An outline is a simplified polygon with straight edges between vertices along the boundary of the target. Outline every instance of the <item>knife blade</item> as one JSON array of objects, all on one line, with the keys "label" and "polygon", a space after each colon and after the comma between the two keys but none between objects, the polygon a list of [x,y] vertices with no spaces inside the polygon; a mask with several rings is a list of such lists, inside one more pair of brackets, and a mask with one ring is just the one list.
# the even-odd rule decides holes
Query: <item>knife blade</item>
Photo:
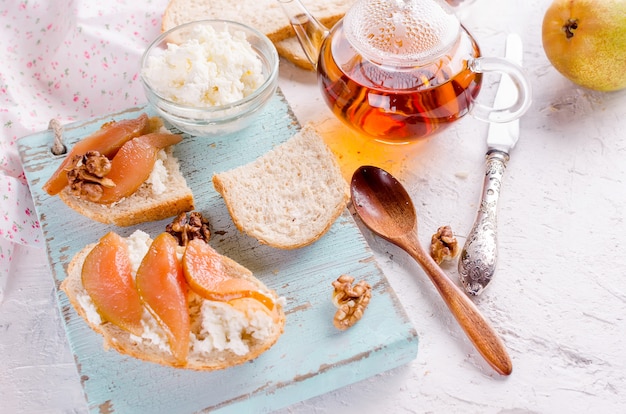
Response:
[{"label": "knife blade", "polygon": [[[497,150],[508,153],[513,149],[519,137],[519,118],[513,121],[506,123],[490,123],[488,131],[487,140],[488,150]],[[494,101],[493,107],[499,109],[509,107],[517,100],[517,89],[511,78],[507,75],[503,75],[499,84]],[[505,58],[521,66],[522,65],[523,47],[522,41],[519,35],[513,33],[508,35],[506,41]]]},{"label": "knife blade", "polygon": [[[487,136],[486,170],[483,182],[483,188],[476,218],[461,252],[458,264],[459,275],[461,283],[468,294],[475,295],[480,295],[492,279],[495,272],[498,254],[497,239],[497,208],[502,179],[509,159],[509,154],[516,144],[519,137],[519,119],[506,123],[490,123]],[[511,78],[503,73],[494,100],[493,108],[500,109],[510,106],[517,98],[517,89]],[[512,33],[507,36],[506,42],[505,57],[521,66],[522,62],[523,46],[521,38],[516,34]]]}]

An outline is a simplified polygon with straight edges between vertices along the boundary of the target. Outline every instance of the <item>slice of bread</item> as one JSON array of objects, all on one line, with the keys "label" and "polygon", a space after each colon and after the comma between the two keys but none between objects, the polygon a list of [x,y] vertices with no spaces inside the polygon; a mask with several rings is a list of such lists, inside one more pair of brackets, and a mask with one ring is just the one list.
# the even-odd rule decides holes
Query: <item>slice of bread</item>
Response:
[{"label": "slice of bread", "polygon": [[172,148],[168,147],[160,154],[163,167],[167,173],[160,186],[164,188],[160,191],[155,190],[154,184],[149,183],[150,179],[143,183],[135,193],[114,203],[108,204],[100,204],[71,195],[68,186],[58,194],[64,203],[81,214],[93,220],[122,227],[130,226],[144,222],[155,221],[174,216],[182,212],[194,210],[194,200],[192,192],[181,173],[178,161],[172,153]]},{"label": "slice of bread", "polygon": [[[167,344],[166,335],[148,311],[144,312],[145,329],[143,337],[135,336],[113,324],[102,320],[97,313],[82,284],[81,271],[86,257],[96,244],[86,246],[72,257],[67,269],[67,276],[60,285],[61,290],[65,293],[76,312],[95,331],[103,336],[105,349],[113,349],[121,353],[139,359],[173,367],[196,370],[215,370],[224,369],[254,359],[274,345],[283,332],[285,323],[285,316],[281,300],[274,291],[270,290],[246,268],[226,257],[221,256],[225,271],[233,277],[244,278],[253,282],[266,294],[271,294],[276,304],[273,324],[262,340],[258,338],[262,335],[246,333],[240,338],[239,348],[243,343],[247,348],[247,353],[237,352],[232,349],[238,349],[235,345],[230,349],[228,344],[233,338],[220,337],[224,334],[215,334],[218,340],[213,339],[206,331],[211,329],[211,323],[235,310],[228,303],[205,300],[190,290],[188,299],[192,331],[190,349],[186,365],[181,366],[173,356]],[[152,240],[144,233],[139,231],[129,237],[133,238],[139,233],[138,239],[134,243],[145,243],[148,247]],[[211,322],[203,324],[203,317]],[[220,342],[227,345],[222,346],[214,345]]]},{"label": "slice of bread", "polygon": [[[170,0],[163,14],[162,21],[162,30],[166,31],[181,24],[197,20],[212,19],[218,19],[231,20],[246,24],[264,33],[276,46],[279,54],[298,66],[309,70],[313,69],[298,42],[286,16],[278,0],[241,0],[234,2],[227,0]],[[303,4],[313,16],[323,24],[330,28],[343,16],[355,0],[303,0]],[[289,38],[287,42],[280,42]]]},{"label": "slice of bread", "polygon": [[239,230],[270,246],[283,249],[293,249],[302,247],[314,242],[327,232],[346,206],[349,199],[349,189],[334,155],[311,124],[308,124],[292,137],[252,162],[230,170],[215,174],[212,179],[215,189],[222,195],[233,221]]},{"label": "slice of bread", "polygon": [[305,70],[314,71],[315,67],[308,58],[304,52],[301,45],[296,37],[291,37],[274,43],[278,54],[292,63],[296,66]]}]

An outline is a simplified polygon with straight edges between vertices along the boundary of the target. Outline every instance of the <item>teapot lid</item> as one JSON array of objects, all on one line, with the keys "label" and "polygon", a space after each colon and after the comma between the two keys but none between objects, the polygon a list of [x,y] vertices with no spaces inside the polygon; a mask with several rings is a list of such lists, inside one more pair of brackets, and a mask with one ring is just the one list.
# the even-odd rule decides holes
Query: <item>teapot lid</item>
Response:
[{"label": "teapot lid", "polygon": [[439,56],[451,47],[457,38],[460,28],[460,23],[450,7],[442,0],[358,0],[345,15],[343,23],[346,38],[358,52],[368,59],[376,63],[394,66],[414,65],[426,62],[432,57]]}]

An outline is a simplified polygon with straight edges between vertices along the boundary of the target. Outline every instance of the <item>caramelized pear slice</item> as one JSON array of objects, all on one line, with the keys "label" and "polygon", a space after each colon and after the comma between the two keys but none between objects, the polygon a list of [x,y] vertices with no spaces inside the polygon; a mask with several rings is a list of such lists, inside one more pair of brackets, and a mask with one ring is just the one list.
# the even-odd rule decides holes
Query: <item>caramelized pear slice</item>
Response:
[{"label": "caramelized pear slice", "polygon": [[43,188],[49,195],[55,195],[64,189],[68,183],[66,170],[75,155],[82,155],[91,150],[97,151],[109,158],[113,157],[121,147],[125,143],[131,139],[145,134],[151,131],[152,128],[156,127],[155,122],[151,121],[146,114],[141,114],[138,118],[118,121],[113,121],[105,124],[96,132],[76,143],[61,164],[44,185]]},{"label": "caramelized pear slice", "polygon": [[182,267],[176,252],[178,244],[176,239],[168,233],[162,233],[155,238],[140,265],[136,277],[136,284],[139,295],[146,307],[166,333],[173,355],[180,365],[185,365],[189,350],[190,332],[190,320],[187,299],[187,287],[183,274]]},{"label": "caramelized pear slice", "polygon": [[113,181],[114,187],[103,187],[102,197],[95,202],[102,204],[110,204],[134,193],[150,175],[154,167],[157,157],[158,151],[166,147],[177,143],[182,140],[182,136],[168,133],[151,133],[133,139],[125,143],[119,150],[111,162],[111,170],[105,177]]},{"label": "caramelized pear slice", "polygon": [[82,269],[81,277],[83,286],[91,298],[101,318],[133,334],[140,336],[143,331],[141,323],[143,307],[131,273],[131,264],[126,241],[120,236],[112,231],[103,236],[86,257]]},{"label": "caramelized pear slice", "polygon": [[242,298],[252,298],[263,304],[272,312],[274,306],[274,301],[260,290],[258,285],[244,277],[251,275],[247,269],[228,258],[221,255],[203,240],[195,239],[190,241],[186,247],[182,260],[184,275],[191,289],[199,295],[206,299],[227,302]]}]

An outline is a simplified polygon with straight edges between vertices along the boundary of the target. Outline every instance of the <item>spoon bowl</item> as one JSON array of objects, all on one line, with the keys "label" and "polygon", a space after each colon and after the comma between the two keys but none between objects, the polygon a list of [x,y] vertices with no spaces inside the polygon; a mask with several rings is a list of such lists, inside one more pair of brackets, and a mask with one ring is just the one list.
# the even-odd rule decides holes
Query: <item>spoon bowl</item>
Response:
[{"label": "spoon bowl", "polygon": [[367,215],[366,225],[377,234],[386,239],[390,237],[398,237],[414,231],[417,225],[417,216],[411,199],[405,189],[392,175],[377,167],[366,166],[359,168],[352,178],[351,189],[352,201],[360,216]]},{"label": "spoon bowl", "polygon": [[364,224],[375,233],[403,249],[420,264],[433,283],[453,315],[470,340],[489,365],[502,375],[509,375],[512,371],[512,363],[503,342],[474,304],[447,276],[421,245],[417,236],[417,215],[410,197],[401,183],[385,170],[372,166],[362,166],[354,172],[351,182],[351,193],[353,206]]}]

